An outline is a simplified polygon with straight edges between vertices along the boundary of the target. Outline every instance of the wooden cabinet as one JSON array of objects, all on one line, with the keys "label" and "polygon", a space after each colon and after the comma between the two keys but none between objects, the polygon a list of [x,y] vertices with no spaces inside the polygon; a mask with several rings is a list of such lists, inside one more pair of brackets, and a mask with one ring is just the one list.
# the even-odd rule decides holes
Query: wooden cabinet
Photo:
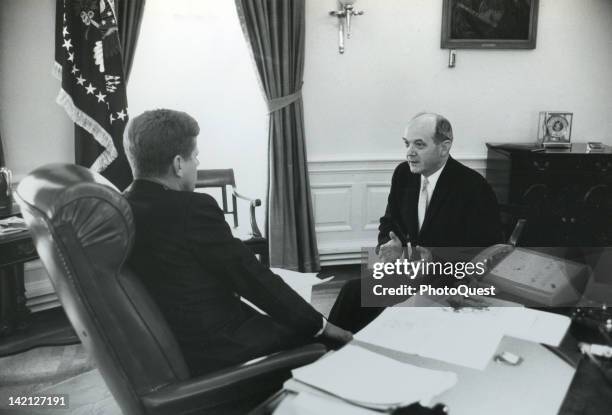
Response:
[{"label": "wooden cabinet", "polygon": [[587,153],[585,143],[574,143],[571,149],[549,149],[538,151],[531,145],[505,144],[487,143],[488,151],[486,177],[493,187],[500,203],[505,210],[514,212],[514,219],[525,216],[527,223],[521,241],[525,246],[612,246],[612,148],[606,147],[604,152]]}]

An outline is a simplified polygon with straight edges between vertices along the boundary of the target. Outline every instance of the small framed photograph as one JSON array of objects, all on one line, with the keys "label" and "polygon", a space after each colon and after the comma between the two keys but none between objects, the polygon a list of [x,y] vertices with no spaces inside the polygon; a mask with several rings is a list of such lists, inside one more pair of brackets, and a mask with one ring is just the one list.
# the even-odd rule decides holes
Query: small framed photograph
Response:
[{"label": "small framed photograph", "polygon": [[441,47],[451,49],[534,49],[536,45],[537,23],[539,0],[443,0]]},{"label": "small framed photograph", "polygon": [[539,121],[538,141],[541,142],[544,147],[550,147],[569,148],[571,145],[571,136],[573,113],[568,112],[548,111],[540,112]]}]

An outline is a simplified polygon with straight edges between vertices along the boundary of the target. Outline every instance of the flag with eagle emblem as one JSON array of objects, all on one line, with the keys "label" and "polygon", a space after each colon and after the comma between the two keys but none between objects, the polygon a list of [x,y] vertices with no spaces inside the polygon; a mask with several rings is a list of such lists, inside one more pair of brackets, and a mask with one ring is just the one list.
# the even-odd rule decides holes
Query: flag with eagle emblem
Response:
[{"label": "flag with eagle emblem", "polygon": [[125,126],[128,120],[128,114],[125,81],[122,66],[122,58],[114,0],[57,0],[55,44],[55,59],[54,74],[62,83],[56,102],[63,107],[73,122],[91,134],[103,149],[90,167],[94,171],[100,172],[121,189],[125,188],[131,180],[131,173],[123,150],[122,139]]}]

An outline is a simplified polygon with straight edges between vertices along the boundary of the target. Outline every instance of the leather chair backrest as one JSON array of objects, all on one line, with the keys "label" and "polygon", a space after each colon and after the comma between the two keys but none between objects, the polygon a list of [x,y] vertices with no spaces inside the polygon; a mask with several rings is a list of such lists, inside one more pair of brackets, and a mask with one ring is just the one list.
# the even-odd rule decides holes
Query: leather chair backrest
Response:
[{"label": "leather chair backrest", "polygon": [[144,414],[139,396],[175,382],[189,378],[188,370],[176,341],[159,310],[139,280],[125,265],[133,242],[134,232],[132,212],[125,198],[103,177],[83,167],[64,164],[53,164],[37,169],[21,181],[16,193],[16,198],[33,237],[38,254],[47,271],[62,305],[77,334],[88,351],[93,356],[106,383],[124,413]]}]

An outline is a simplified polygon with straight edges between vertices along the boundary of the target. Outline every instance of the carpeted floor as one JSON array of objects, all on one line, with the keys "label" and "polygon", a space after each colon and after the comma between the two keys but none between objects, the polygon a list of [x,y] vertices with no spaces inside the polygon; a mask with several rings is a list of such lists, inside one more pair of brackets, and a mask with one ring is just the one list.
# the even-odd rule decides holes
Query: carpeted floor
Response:
[{"label": "carpeted floor", "polygon": [[[117,415],[121,413],[94,364],[82,346],[78,345],[36,348],[16,355],[0,358],[0,414],[65,415]],[[330,267],[323,269],[319,275],[322,279],[332,275],[336,277],[331,281],[314,287],[312,301],[314,307],[324,315],[328,315],[340,289],[346,280],[359,277],[360,267],[353,265]],[[34,396],[38,394],[67,394],[69,398],[69,409],[64,410],[28,408],[24,410],[18,410],[7,406],[9,396]]]}]

